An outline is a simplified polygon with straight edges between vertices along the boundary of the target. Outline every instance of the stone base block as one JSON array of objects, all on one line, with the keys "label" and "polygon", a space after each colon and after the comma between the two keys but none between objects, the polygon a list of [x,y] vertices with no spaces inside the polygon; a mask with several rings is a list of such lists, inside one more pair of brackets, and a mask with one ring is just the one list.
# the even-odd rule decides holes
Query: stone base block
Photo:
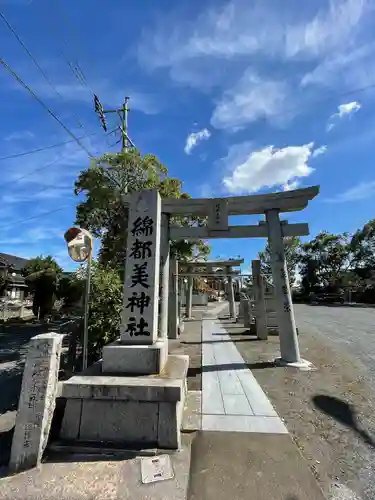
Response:
[{"label": "stone base block", "polygon": [[187,388],[186,378],[189,361],[188,356],[178,355],[170,355],[162,375],[136,376],[132,377],[122,376],[108,376],[102,374],[86,376],[82,375],[75,376],[63,383],[61,396],[67,400],[59,439],[72,442],[98,443],[127,448],[145,448],[154,447],[168,449],[180,449],[182,419]]},{"label": "stone base block", "polygon": [[158,340],[154,345],[132,345],[122,344],[120,340],[105,346],[102,353],[102,372],[107,374],[111,373],[122,374],[134,374],[141,375],[158,374],[162,372],[167,361],[168,353],[168,340]]}]

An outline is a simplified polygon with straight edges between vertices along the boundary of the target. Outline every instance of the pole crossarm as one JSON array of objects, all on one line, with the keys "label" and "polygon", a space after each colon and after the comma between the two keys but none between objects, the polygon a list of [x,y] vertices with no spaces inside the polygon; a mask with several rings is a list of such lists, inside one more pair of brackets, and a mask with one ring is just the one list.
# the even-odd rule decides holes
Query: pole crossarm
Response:
[{"label": "pole crossarm", "polygon": [[[240,226],[231,226],[226,230],[211,230],[206,227],[189,227],[171,226],[170,231],[170,236],[172,240],[189,239],[204,239],[227,238],[266,238],[268,235],[267,225],[262,221],[258,225]],[[309,228],[307,223],[285,224],[282,224],[282,232],[284,237],[299,236],[305,236],[309,235]],[[228,265],[236,265],[234,264],[225,264]]]}]

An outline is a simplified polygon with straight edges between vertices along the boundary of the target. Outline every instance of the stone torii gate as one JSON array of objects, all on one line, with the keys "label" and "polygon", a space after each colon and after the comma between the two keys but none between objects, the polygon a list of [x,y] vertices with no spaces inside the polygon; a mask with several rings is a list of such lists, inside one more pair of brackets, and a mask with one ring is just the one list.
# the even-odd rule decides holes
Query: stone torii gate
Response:
[{"label": "stone torii gate", "polygon": [[[226,277],[228,280],[228,298],[230,310],[230,317],[235,318],[235,302],[233,276],[240,274],[240,270],[234,270],[231,268],[240,266],[244,261],[244,259],[229,259],[227,260],[197,261],[185,263],[181,263],[181,267],[180,276],[186,276],[188,279],[188,289],[186,305],[186,317],[191,319],[192,311],[192,302],[193,280],[194,277]],[[224,273],[221,271],[225,269]],[[221,273],[218,272],[219,269]]]},{"label": "stone torii gate", "polygon": [[[299,348],[284,250],[283,238],[293,236],[304,236],[309,234],[308,224],[304,223],[290,224],[286,221],[280,220],[280,213],[286,213],[303,210],[319,193],[319,185],[308,188],[270,194],[221,198],[181,199],[162,199],[162,236],[163,245],[161,251],[161,264],[163,276],[163,290],[161,324],[161,330],[166,332],[168,327],[168,289],[169,267],[169,241],[185,239],[190,240],[224,238],[247,238],[262,237],[268,239],[271,252],[272,272],[275,289],[275,298],[279,330],[281,362],[298,366],[302,363]],[[191,215],[207,217],[207,226],[190,227],[170,226],[169,221],[170,217],[176,215]],[[235,226],[229,226],[228,216],[261,214],[265,216],[265,221],[260,221],[257,225]]]},{"label": "stone torii gate", "polygon": [[[187,356],[169,354],[168,349],[168,312],[170,267],[169,240],[191,239],[267,237],[270,244],[282,363],[303,366],[299,351],[284,251],[283,236],[309,235],[307,224],[288,224],[280,221],[279,213],[301,210],[319,193],[319,187],[313,187],[289,192],[223,199],[185,199],[161,200],[158,191],[152,190],[127,195],[125,199],[129,204],[127,256],[125,272],[122,319],[119,339],[103,348],[102,359],[83,373],[63,382],[61,388],[61,397],[67,399],[60,434],[61,439],[86,442],[90,441],[124,443],[135,443],[165,449],[178,449],[181,445],[181,424],[187,387],[186,379],[189,360]],[[172,215],[196,215],[209,217],[207,227],[174,227],[169,224]],[[265,214],[266,221],[252,226],[228,226],[228,215]],[[162,277],[161,311],[159,316],[159,283],[160,269]],[[105,419],[96,417],[105,414]]]}]

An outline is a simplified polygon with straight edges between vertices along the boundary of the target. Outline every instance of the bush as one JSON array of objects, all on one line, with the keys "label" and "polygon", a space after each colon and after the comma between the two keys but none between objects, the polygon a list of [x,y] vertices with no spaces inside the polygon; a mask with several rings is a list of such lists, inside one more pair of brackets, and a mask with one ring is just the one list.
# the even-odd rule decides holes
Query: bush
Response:
[{"label": "bush", "polygon": [[[103,346],[113,341],[119,336],[120,330],[123,295],[123,284],[121,280],[119,272],[115,269],[93,262],[92,266],[90,298],[89,305],[88,340],[88,357],[90,362],[94,362],[100,358]],[[72,279],[73,283],[69,286],[76,287],[76,290],[85,286],[85,274],[83,266]]]}]

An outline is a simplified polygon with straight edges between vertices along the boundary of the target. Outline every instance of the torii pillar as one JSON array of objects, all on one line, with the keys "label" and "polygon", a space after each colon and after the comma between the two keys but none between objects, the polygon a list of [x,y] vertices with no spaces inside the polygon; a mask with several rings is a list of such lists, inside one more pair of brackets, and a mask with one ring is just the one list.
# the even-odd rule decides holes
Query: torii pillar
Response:
[{"label": "torii pillar", "polygon": [[265,212],[266,219],[268,230],[268,240],[271,252],[272,277],[274,285],[277,316],[279,325],[279,333],[281,357],[280,363],[298,366],[307,363],[301,360],[297,333],[289,283],[287,265],[285,257],[282,227],[280,221],[278,210],[270,210]]},{"label": "torii pillar", "polygon": [[236,319],[235,302],[234,292],[233,277],[231,273],[231,267],[227,265],[226,272],[227,270],[228,280],[228,292],[229,308],[229,312],[230,318]]}]

